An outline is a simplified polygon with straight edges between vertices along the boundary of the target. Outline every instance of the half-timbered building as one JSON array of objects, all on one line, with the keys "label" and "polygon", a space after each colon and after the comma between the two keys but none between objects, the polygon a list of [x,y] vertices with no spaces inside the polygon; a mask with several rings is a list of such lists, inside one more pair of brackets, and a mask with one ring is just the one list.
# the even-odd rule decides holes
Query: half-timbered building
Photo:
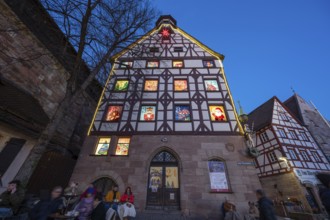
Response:
[{"label": "half-timbered building", "polygon": [[263,187],[274,200],[279,201],[290,201],[296,204],[302,204],[302,211],[318,213],[323,209],[318,194],[318,190],[317,186],[319,183],[315,175],[316,173],[329,171],[330,166],[325,156],[305,126],[303,126],[300,122],[286,107],[276,96],[269,100],[257,108],[249,114],[249,126],[256,132],[254,138],[255,144],[260,154],[255,160],[259,178]]},{"label": "half-timbered building", "polygon": [[113,57],[113,66],[91,125],[89,133],[72,177],[84,186],[93,181],[101,191],[105,192],[114,184],[118,184],[121,191],[127,186],[131,186],[136,198],[136,207],[140,213],[146,210],[181,210],[188,216],[198,215],[199,219],[220,217],[221,203],[227,199],[235,202],[240,212],[248,208],[247,201],[255,199],[254,190],[260,186],[253,164],[253,160],[246,156],[243,133],[226,79],[223,66],[224,56],[213,51],[179,28],[172,16],[162,16],[157,22],[155,28],[129,47]]}]

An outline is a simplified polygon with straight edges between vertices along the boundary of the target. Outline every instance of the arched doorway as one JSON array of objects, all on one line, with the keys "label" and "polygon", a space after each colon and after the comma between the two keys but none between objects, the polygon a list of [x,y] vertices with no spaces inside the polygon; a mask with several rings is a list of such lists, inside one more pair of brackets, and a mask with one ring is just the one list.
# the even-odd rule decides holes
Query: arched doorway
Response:
[{"label": "arched doorway", "polygon": [[118,185],[110,178],[106,177],[102,177],[98,179],[93,182],[94,185],[98,192],[102,192],[103,196],[106,196],[107,192],[112,189],[113,185]]},{"label": "arched doorway", "polygon": [[161,151],[153,157],[150,165],[149,172],[147,195],[147,209],[153,209],[176,210],[180,209],[180,189],[179,176],[178,161],[174,155],[167,151]]}]

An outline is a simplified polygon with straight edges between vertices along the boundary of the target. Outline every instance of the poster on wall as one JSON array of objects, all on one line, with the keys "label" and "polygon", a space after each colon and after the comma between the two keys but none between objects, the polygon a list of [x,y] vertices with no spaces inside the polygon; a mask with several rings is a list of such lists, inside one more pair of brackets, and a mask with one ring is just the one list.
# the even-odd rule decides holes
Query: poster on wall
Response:
[{"label": "poster on wall", "polygon": [[226,117],[225,113],[224,108],[223,106],[209,106],[210,115],[211,117],[211,121],[225,121],[227,120]]},{"label": "poster on wall", "polygon": [[208,164],[209,174],[211,187],[211,191],[214,192],[226,192],[230,191],[226,174],[225,163],[221,161],[209,161]]},{"label": "poster on wall", "polygon": [[150,188],[152,192],[156,192],[162,187],[162,183],[163,167],[150,167],[149,180],[149,188]]},{"label": "poster on wall", "polygon": [[178,177],[178,168],[176,167],[166,167],[166,188],[179,188]]},{"label": "poster on wall", "polygon": [[175,120],[178,121],[189,121],[191,120],[190,107],[185,105],[179,105],[175,106]]},{"label": "poster on wall", "polygon": [[109,106],[108,109],[105,120],[107,121],[114,122],[119,121],[120,118],[122,113],[122,108],[124,107],[120,106]]},{"label": "poster on wall", "polygon": [[143,106],[141,107],[141,111],[140,120],[143,121],[154,121],[155,119],[155,115],[156,107],[154,106]]}]

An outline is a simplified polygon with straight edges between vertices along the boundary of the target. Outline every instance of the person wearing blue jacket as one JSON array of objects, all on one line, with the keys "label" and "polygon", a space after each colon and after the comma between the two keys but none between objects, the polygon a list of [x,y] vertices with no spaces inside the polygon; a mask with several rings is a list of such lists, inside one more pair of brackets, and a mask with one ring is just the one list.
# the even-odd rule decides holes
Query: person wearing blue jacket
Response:
[{"label": "person wearing blue jacket", "polygon": [[256,189],[256,196],[258,200],[259,216],[259,220],[276,220],[277,218],[276,216],[273,202],[268,198],[267,198],[263,190],[258,189],[257,191]]}]

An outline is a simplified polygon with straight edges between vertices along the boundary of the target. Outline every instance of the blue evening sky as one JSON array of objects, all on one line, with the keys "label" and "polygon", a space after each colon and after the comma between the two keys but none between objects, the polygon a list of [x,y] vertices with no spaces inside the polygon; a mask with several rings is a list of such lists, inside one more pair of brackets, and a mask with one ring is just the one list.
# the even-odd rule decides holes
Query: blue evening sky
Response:
[{"label": "blue evening sky", "polygon": [[170,14],[178,21],[178,26],[212,49],[225,55],[224,65],[227,78],[236,106],[239,99],[245,112],[248,113],[275,95],[283,101],[293,95],[292,88],[307,101],[311,100],[325,117],[330,118],[330,77],[329,73],[330,63],[330,0],[324,0],[199,0],[152,0],[162,14]]}]

